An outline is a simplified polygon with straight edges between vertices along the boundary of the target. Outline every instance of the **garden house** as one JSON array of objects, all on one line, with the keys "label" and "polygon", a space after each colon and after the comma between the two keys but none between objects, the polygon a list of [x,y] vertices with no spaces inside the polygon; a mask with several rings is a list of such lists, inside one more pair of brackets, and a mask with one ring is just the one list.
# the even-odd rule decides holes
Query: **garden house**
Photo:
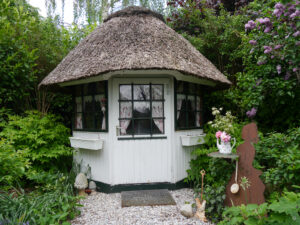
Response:
[{"label": "garden house", "polygon": [[139,189],[145,185],[148,189],[152,185],[173,186],[185,178],[191,156],[191,151],[197,145],[202,143],[204,135],[202,128],[203,122],[203,93],[213,90],[227,87],[231,84],[224,75],[186,40],[165,24],[163,16],[157,13],[141,7],[129,7],[112,14],[97,28],[74,48],[50,74],[41,82],[40,86],[58,86],[72,90],[74,108],[72,137],[70,137],[71,146],[77,149],[74,159],[91,167],[91,177],[102,190],[117,190],[118,188],[139,185]]}]

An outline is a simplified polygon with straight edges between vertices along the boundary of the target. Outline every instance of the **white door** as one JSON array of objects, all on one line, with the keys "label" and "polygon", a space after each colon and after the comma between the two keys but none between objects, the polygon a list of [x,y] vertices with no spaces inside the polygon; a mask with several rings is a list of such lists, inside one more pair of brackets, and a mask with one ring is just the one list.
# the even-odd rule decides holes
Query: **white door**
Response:
[{"label": "white door", "polygon": [[170,182],[172,178],[171,165],[171,116],[171,99],[172,93],[170,79],[166,78],[114,78],[112,81],[112,99],[110,108],[111,138],[111,143],[113,143],[112,156],[112,176],[113,184],[147,183],[160,182]]}]

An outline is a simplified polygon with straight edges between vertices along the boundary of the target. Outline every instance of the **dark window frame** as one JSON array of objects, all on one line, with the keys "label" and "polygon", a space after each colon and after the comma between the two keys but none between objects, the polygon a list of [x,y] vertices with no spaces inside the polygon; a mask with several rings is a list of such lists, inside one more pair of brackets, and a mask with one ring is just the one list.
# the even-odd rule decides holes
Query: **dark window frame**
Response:
[{"label": "dark window frame", "polygon": [[[109,107],[108,102],[108,81],[100,81],[96,82],[95,82],[77,85],[72,87],[73,89],[72,97],[73,105],[72,126],[72,130],[75,131],[99,132],[108,132],[109,125],[108,122],[109,121],[108,116]],[[96,120],[95,115],[96,117],[95,106],[95,95],[103,95],[106,100],[105,117],[106,129],[96,128]],[[84,104],[84,96],[92,96],[93,108],[92,112],[91,112],[94,116],[93,115],[93,120],[94,128],[85,128],[85,113],[86,115]],[[77,113],[76,97],[80,97],[81,97],[81,101],[82,125],[82,129],[78,128],[75,128],[75,121]],[[96,84],[99,82],[103,82],[104,84],[104,90],[100,92],[98,91],[97,93],[96,88]],[[94,85],[93,89],[89,90],[90,94],[84,94],[84,85],[90,85],[90,84]],[[75,88],[79,86],[81,94],[78,96],[75,92]]]},{"label": "dark window frame", "polygon": [[[188,91],[188,85],[192,84],[194,83],[182,81],[178,81],[174,78],[174,112],[175,116],[174,117],[175,127],[175,131],[188,130],[198,129],[202,129],[203,127],[203,114],[204,116],[203,109],[203,94],[202,89],[203,91],[203,86],[198,84],[194,84],[196,89],[200,88],[199,94],[195,93],[193,94]],[[180,94],[185,95],[185,99],[187,102],[188,96],[194,96],[195,100],[195,110],[191,110],[193,111],[187,109],[187,104],[186,107],[185,112],[195,112],[195,117],[198,112],[200,115],[200,126],[188,126],[189,123],[188,117],[188,113],[186,113],[185,123],[187,126],[183,127],[179,127],[177,120],[177,113],[181,110],[177,110],[177,94]],[[181,92],[177,91],[178,82],[183,82],[183,92]],[[200,97],[200,110],[197,110],[197,97]]]},{"label": "dark window frame", "polygon": [[[155,138],[155,136],[160,135],[164,135],[165,133],[165,101],[164,88],[164,84],[154,84],[150,82],[148,83],[137,83],[123,84],[119,84],[119,96],[118,100],[119,108],[119,116],[118,121],[119,119],[119,125],[121,120],[129,120],[132,122],[132,126],[134,129],[134,121],[137,120],[150,120],[150,133],[144,134],[135,134],[133,129],[133,133],[128,134],[124,135],[120,135],[120,140],[127,139],[137,138],[140,136],[149,136],[149,138]],[[134,102],[149,102],[150,104],[150,117],[144,117],[134,118],[133,115],[134,106]],[[140,100],[134,99],[134,85],[149,85],[149,93],[150,95],[148,100]],[[120,118],[121,105],[120,103],[122,102],[131,102],[132,108],[132,117],[130,118]],[[152,114],[152,102],[160,102],[162,103],[163,111],[163,116],[161,117],[153,117]],[[122,86],[123,85],[131,85],[131,99],[129,100],[125,100],[120,98],[121,95],[120,90],[120,86]],[[161,133],[153,133],[153,125],[152,120],[154,123],[154,119],[159,119],[163,120],[163,132]],[[162,99],[152,99],[152,86],[158,85],[162,86]],[[127,137],[130,136],[132,137]]]}]

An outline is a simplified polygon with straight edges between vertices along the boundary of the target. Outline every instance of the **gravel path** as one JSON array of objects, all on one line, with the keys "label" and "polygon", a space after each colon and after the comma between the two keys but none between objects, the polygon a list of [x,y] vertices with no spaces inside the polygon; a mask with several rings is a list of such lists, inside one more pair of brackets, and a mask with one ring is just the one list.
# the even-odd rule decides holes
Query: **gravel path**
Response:
[{"label": "gravel path", "polygon": [[180,207],[186,202],[194,203],[193,192],[191,189],[179,189],[181,190],[169,191],[178,205],[160,206],[127,207],[121,209],[121,197],[120,193],[108,194],[98,192],[94,195],[90,195],[85,199],[81,200],[81,204],[85,206],[80,208],[81,215],[70,222],[75,225],[79,224],[94,225],[106,225],[110,224],[119,225],[130,225],[139,224],[148,225],[152,224],[159,225],[172,225],[170,224],[179,225],[208,225],[212,223],[204,223],[194,218],[190,218],[188,219],[181,215],[179,211]]}]

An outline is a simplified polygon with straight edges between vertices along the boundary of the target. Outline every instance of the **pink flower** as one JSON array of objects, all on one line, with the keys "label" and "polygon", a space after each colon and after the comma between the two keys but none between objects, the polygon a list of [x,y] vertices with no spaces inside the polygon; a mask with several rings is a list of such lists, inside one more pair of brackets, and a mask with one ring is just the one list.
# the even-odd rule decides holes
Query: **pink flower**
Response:
[{"label": "pink flower", "polygon": [[254,45],[258,44],[257,43],[257,41],[255,40],[251,40],[250,39],[249,44]]},{"label": "pink flower", "polygon": [[225,131],[223,132],[222,132],[221,136],[221,140],[225,142],[226,142],[230,141],[231,137],[232,136],[228,135]]},{"label": "pink flower", "polygon": [[276,67],[278,75],[279,74],[281,73],[281,65],[277,65]]},{"label": "pink flower", "polygon": [[217,132],[216,133],[216,138],[220,138],[222,134],[222,133],[223,132],[219,131]]}]

